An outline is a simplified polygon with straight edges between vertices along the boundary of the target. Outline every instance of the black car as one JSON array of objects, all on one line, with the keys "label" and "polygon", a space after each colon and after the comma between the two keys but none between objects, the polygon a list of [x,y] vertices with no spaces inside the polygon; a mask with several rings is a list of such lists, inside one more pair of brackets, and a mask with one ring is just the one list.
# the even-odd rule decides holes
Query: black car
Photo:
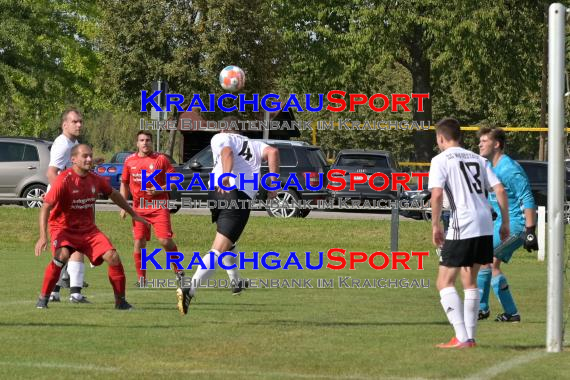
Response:
[{"label": "black car", "polygon": [[[525,171],[527,175],[536,206],[547,206],[548,180],[548,162],[544,161],[522,160],[517,161]],[[565,214],[568,223],[570,216],[570,206],[568,202],[570,202],[570,168],[567,167],[566,172],[566,182],[565,191],[566,195]],[[421,200],[424,201],[428,199],[430,194],[426,189],[422,192],[406,192],[403,194],[411,199]],[[405,216],[417,219],[424,218],[429,219],[430,213],[429,211],[421,213],[420,212],[401,213]]]},{"label": "black car", "polygon": [[[548,180],[548,162],[542,161],[520,160],[519,163],[525,171],[528,177],[535,202],[537,206],[547,206]],[[566,196],[566,201],[570,201],[570,171],[567,167],[566,172],[565,190]]]},{"label": "black car", "polygon": [[[337,169],[342,170],[346,172],[344,178],[347,184],[344,189],[336,191],[330,191],[330,196],[332,200],[336,200],[340,198],[360,200],[379,200],[381,199],[394,200],[398,197],[396,191],[392,191],[390,185],[384,191],[376,191],[370,186],[368,182],[360,184],[355,184],[354,190],[350,190],[348,185],[350,182],[350,174],[355,173],[361,173],[369,176],[375,173],[385,173],[390,179],[392,173],[400,172],[400,168],[390,152],[381,150],[362,150],[348,149],[339,152],[330,170]],[[377,177],[373,179],[375,186],[381,187],[384,183],[383,178]],[[333,177],[342,177],[339,175],[333,175]]]},{"label": "black car", "polygon": [[[260,140],[279,149],[280,157],[280,177],[283,185],[291,173],[295,173],[302,188],[292,186],[286,191],[280,190],[277,196],[282,206],[278,208],[268,208],[267,211],[270,216],[287,218],[292,217],[306,217],[311,209],[299,207],[301,201],[311,201],[315,205],[317,200],[326,199],[328,194],[326,190],[326,175],[329,168],[324,155],[320,148],[303,142],[278,140]],[[187,189],[194,173],[199,173],[203,183],[207,185],[209,181],[209,175],[214,165],[211,147],[207,146],[184,164],[178,171],[184,175],[184,180],[181,184],[183,188]],[[207,191],[202,190],[196,185],[189,191],[182,191],[172,190],[171,199],[180,201],[184,198],[190,198],[194,200],[207,200]],[[320,173],[323,177],[323,185],[321,191],[313,191],[305,190],[305,174],[309,172],[310,184],[314,186],[318,184]],[[257,196],[260,200],[266,197],[265,191],[261,186]],[[269,172],[268,167],[265,163],[261,169],[261,176]]]}]

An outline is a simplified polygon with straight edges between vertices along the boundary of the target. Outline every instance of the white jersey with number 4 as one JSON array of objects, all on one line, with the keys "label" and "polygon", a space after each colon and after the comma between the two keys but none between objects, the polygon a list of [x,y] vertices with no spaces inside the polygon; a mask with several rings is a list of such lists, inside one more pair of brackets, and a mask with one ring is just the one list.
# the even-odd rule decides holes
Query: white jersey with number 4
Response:
[{"label": "white jersey with number 4", "polygon": [[218,133],[211,139],[211,145],[214,162],[214,166],[213,171],[217,187],[219,177],[223,172],[221,157],[221,153],[224,147],[230,147],[233,153],[233,166],[232,173],[236,175],[236,179],[230,178],[230,186],[236,185],[237,189],[243,191],[253,200],[258,190],[254,190],[254,184],[251,182],[245,182],[242,187],[239,176],[243,172],[243,178],[249,180],[254,179],[254,173],[259,173],[262,163],[263,151],[268,145],[262,142],[250,139],[244,136],[233,133]]},{"label": "white jersey with number 4", "polygon": [[451,212],[449,227],[445,238],[449,240],[460,240],[482,236],[493,235],[493,224],[490,205],[486,196],[486,191],[492,191],[492,187],[500,183],[500,182],[492,171],[487,160],[479,155],[460,147],[453,147],[447,149],[432,159],[429,175],[428,189],[442,188],[448,199]]}]

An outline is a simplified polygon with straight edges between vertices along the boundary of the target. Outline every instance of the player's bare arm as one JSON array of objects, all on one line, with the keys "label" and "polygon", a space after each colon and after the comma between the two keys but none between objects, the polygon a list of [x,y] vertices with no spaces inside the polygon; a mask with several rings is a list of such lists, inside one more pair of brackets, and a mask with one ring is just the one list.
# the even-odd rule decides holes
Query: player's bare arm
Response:
[{"label": "player's bare arm", "polygon": [[[273,147],[266,147],[263,151],[263,157],[262,155],[263,160],[268,162],[268,165],[270,173],[274,173],[279,174],[280,166],[280,161],[279,152],[277,148]],[[277,191],[268,191],[268,199],[274,199],[277,195]]]},{"label": "player's bare arm", "polygon": [[[222,163],[223,173],[231,173],[233,169],[233,150],[229,147],[224,147],[220,154],[220,158]],[[222,182],[223,186],[229,187],[230,185],[229,177],[225,177]],[[218,187],[218,191],[223,193],[228,191]]]},{"label": "player's bare arm", "polygon": [[[126,200],[128,199],[130,192],[128,186],[128,185],[123,182],[121,182],[120,187],[120,195]],[[126,217],[126,211],[123,209],[121,209],[120,213],[120,217],[123,219],[127,218]]]},{"label": "player's bare arm", "polygon": [[113,190],[109,197],[113,202],[127,212],[131,216],[133,220],[138,221],[148,226],[150,224],[146,220],[136,213],[121,194],[115,190]]},{"label": "player's bare arm", "polygon": [[60,169],[54,166],[49,166],[46,174],[48,181],[50,185],[53,185],[53,183],[57,177],[60,170]]},{"label": "player's bare arm", "polygon": [[436,247],[440,247],[444,244],[443,228],[440,220],[443,202],[443,189],[438,187],[434,187],[431,191],[431,197],[432,219],[432,241]]},{"label": "player's bare arm", "polygon": [[498,184],[492,187],[495,193],[499,206],[501,214],[502,219],[502,223],[499,232],[502,241],[506,240],[510,234],[510,224],[508,208],[508,200],[506,192],[502,184]]},{"label": "player's bare arm", "polygon": [[35,247],[35,256],[40,256],[42,251],[46,249],[48,241],[48,229],[47,231],[48,224],[48,220],[52,207],[48,202],[44,202],[39,215],[39,233],[40,235]]}]

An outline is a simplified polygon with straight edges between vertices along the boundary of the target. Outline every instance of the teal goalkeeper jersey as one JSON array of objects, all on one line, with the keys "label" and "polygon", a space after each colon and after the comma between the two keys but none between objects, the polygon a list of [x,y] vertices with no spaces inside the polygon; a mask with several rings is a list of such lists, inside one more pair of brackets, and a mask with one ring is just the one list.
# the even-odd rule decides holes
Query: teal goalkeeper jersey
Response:
[{"label": "teal goalkeeper jersey", "polygon": [[[491,168],[505,188],[508,197],[510,226],[511,234],[518,233],[524,230],[525,226],[524,209],[529,208],[535,209],[535,204],[528,178],[523,168],[515,161],[506,155],[502,155],[497,165]],[[494,210],[498,216],[495,222],[495,229],[499,229],[501,224],[501,214],[495,193],[489,193],[489,200]]]}]

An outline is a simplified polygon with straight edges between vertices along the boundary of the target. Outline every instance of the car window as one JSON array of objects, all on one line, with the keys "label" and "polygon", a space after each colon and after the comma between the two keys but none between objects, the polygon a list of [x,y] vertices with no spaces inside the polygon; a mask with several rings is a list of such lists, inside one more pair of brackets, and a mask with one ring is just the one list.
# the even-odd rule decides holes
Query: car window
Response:
[{"label": "car window", "polygon": [[25,147],[23,160],[26,161],[39,161],[39,156],[38,152],[37,147],[30,145],[26,144]]},{"label": "car window", "polygon": [[0,162],[8,162],[23,161],[24,159],[25,148],[25,144],[9,142],[0,142]]},{"label": "car window", "polygon": [[283,166],[295,166],[297,165],[297,161],[294,150],[290,147],[284,147],[278,146],[279,152],[280,165]]},{"label": "car window", "polygon": [[321,168],[326,166],[328,165],[326,161],[324,154],[320,149],[316,148],[317,149],[307,149],[309,161],[310,161],[311,165]]},{"label": "car window", "polygon": [[128,156],[129,156],[134,152],[119,152],[121,153],[116,153],[113,157],[111,161],[113,163],[124,163],[124,162]]},{"label": "car window", "polygon": [[528,177],[530,182],[534,183],[539,182],[547,182],[547,165],[535,165],[522,163],[521,165],[525,171]]},{"label": "car window", "polygon": [[191,163],[196,161],[201,163],[200,164],[204,167],[212,167],[214,166],[213,159],[213,155],[211,149],[211,147],[207,147],[201,151],[194,156],[186,165],[187,169],[189,167]]},{"label": "car window", "polygon": [[390,168],[387,156],[377,156],[355,155],[348,155],[341,155],[338,159],[337,166],[344,166],[365,167]]}]

